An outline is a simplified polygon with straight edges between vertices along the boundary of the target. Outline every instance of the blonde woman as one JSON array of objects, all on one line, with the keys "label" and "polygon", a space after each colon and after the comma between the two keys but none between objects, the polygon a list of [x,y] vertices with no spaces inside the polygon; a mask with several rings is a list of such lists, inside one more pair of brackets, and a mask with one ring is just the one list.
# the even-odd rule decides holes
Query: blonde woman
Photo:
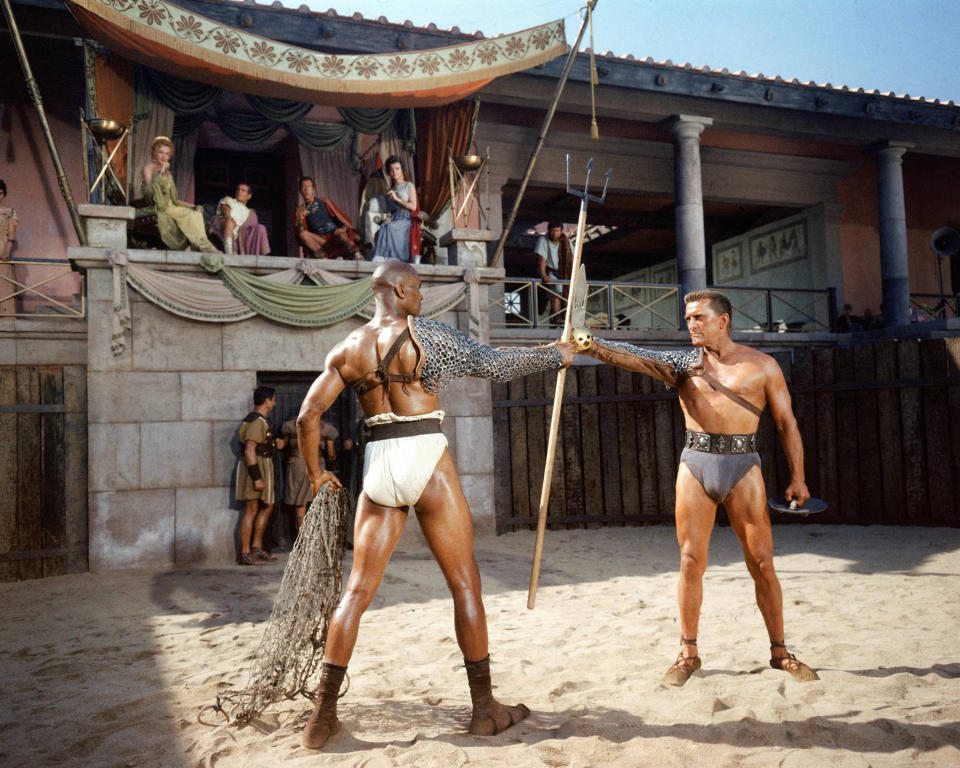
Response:
[{"label": "blonde woman", "polygon": [[141,196],[155,207],[157,215],[157,226],[164,245],[173,250],[185,250],[188,245],[197,250],[209,252],[219,252],[206,236],[202,212],[199,206],[195,208],[178,200],[176,187],[172,177],[170,162],[173,152],[173,145],[170,139],[164,136],[157,136],[151,144],[151,160],[142,169]]}]

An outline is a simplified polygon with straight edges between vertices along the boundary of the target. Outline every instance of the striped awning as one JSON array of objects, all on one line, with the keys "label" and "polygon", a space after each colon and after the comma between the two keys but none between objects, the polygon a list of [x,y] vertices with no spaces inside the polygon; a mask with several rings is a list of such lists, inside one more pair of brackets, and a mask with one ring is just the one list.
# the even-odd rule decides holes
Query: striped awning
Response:
[{"label": "striped awning", "polygon": [[510,34],[428,50],[352,55],[319,52],[251,34],[187,10],[165,0],[66,0],[68,7],[86,32],[115,52],[147,66],[189,79],[255,95],[346,107],[388,107],[437,106],[455,101],[476,91],[494,79],[548,62],[568,51],[562,20]]}]

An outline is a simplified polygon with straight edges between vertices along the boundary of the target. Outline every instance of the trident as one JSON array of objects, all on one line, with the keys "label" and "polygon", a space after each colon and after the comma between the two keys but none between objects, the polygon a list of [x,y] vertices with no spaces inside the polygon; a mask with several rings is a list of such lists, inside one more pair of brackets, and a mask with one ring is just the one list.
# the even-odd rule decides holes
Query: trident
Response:
[{"label": "trident", "polygon": [[[527,602],[528,609],[534,609],[538,583],[553,470],[554,465],[561,407],[567,369],[561,367],[557,376],[540,500],[536,539]],[[605,199],[612,169],[606,170],[602,194],[598,196],[589,194],[589,184],[594,161],[591,157],[586,166],[586,179],[582,191],[572,188],[570,180],[571,155],[566,154],[566,192],[581,199],[576,238],[576,245],[571,268],[572,281],[565,312],[565,318],[561,341],[569,343],[571,336],[571,321],[577,280],[585,281],[585,274],[581,274],[580,264],[586,225],[587,201],[602,204]]]}]

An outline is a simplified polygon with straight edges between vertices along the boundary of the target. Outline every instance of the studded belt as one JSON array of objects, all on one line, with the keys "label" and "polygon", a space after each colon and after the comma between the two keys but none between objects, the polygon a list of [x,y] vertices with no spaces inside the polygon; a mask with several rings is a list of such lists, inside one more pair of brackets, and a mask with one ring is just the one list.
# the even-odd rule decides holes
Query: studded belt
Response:
[{"label": "studded belt", "polygon": [[723,454],[742,454],[758,452],[758,438],[757,433],[746,435],[707,433],[690,430],[686,430],[684,446],[692,450],[703,452]]}]

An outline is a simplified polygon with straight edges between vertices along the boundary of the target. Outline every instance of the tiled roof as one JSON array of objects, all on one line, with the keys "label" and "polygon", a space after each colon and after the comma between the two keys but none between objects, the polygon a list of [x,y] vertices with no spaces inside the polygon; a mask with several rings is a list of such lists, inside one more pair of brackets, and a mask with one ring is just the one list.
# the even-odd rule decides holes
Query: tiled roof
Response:
[{"label": "tiled roof", "polygon": [[[604,53],[598,53],[595,58],[599,61],[607,60],[622,62],[630,62],[672,70],[690,71],[708,75],[721,75],[759,83],[784,84],[814,88],[840,93],[866,94],[921,104],[931,105],[958,106],[953,100],[927,99],[923,97],[913,97],[908,94],[897,94],[893,91],[883,92],[877,89],[869,91],[862,88],[852,88],[846,85],[834,85],[830,83],[818,83],[814,81],[802,81],[796,78],[786,79],[780,76],[767,76],[762,73],[750,74],[742,70],[732,71],[726,68],[714,69],[706,65],[697,67],[689,63],[676,64],[671,60],[656,61],[651,57],[639,59],[630,54],[618,55],[611,51]],[[579,54],[588,55],[589,49],[582,49]]]}]

